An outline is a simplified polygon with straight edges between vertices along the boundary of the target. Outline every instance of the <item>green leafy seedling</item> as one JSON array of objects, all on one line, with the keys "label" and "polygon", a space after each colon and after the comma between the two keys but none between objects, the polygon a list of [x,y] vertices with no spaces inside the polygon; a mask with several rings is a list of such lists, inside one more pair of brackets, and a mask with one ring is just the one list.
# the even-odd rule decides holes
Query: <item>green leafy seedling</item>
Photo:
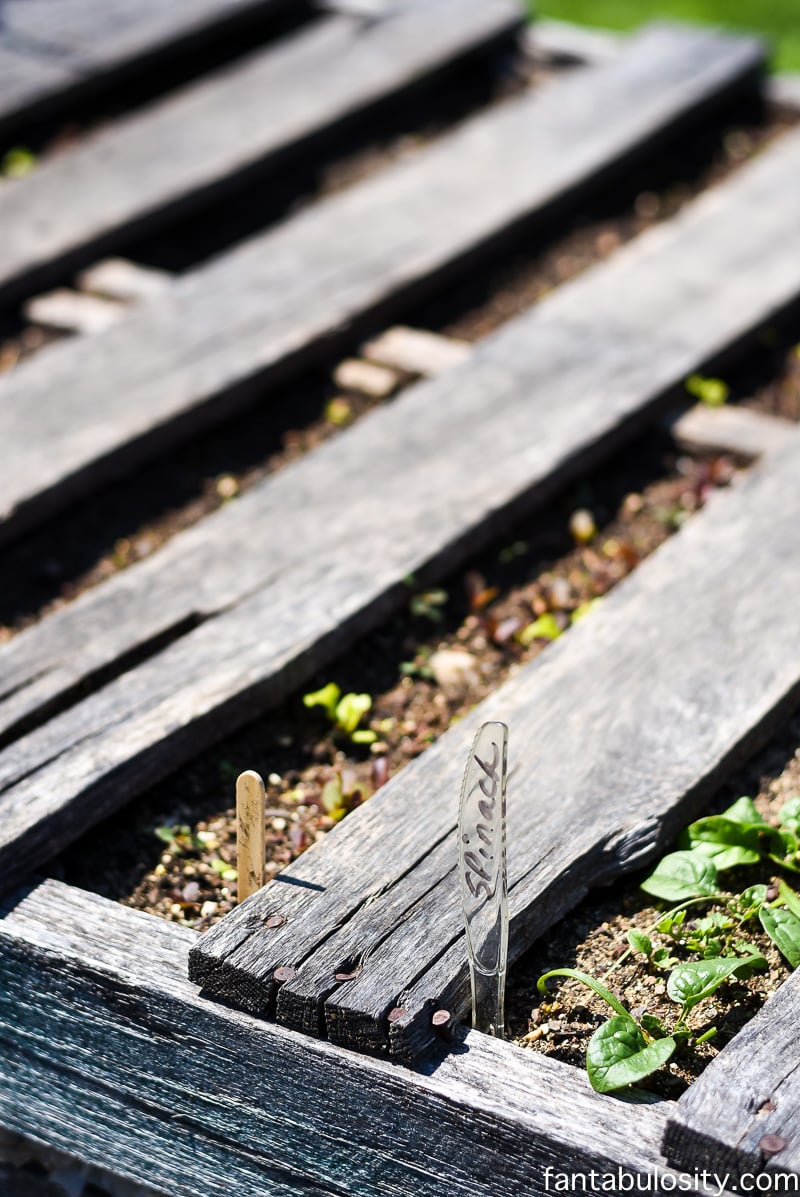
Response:
[{"label": "green leafy seedling", "polygon": [[447,591],[440,589],[434,589],[413,596],[410,601],[409,608],[412,615],[419,618],[424,618],[436,623],[441,623],[444,618],[441,608],[447,603],[449,597]]},{"label": "green leafy seedling", "polygon": [[695,961],[688,961],[678,965],[671,973],[667,982],[667,992],[670,998],[682,1006],[681,1021],[685,1020],[686,1015],[701,1001],[712,994],[731,976],[744,967],[764,967],[763,957],[755,955],[741,959],[723,958]]},{"label": "green leafy seedling", "polygon": [[630,1015],[618,1015],[610,1019],[596,1030],[588,1045],[586,1059],[587,1072],[593,1088],[602,1093],[614,1091],[644,1079],[670,1059],[676,1049],[676,1040],[670,1036],[650,1039]]},{"label": "green leafy seedling", "polygon": [[653,953],[653,945],[649,936],[635,928],[631,928],[627,933],[627,939],[629,944],[633,951],[643,955],[646,959],[650,960]]},{"label": "green leafy seedling", "polygon": [[764,907],[759,911],[759,919],[765,931],[792,968],[800,967],[800,917],[790,909]]},{"label": "green leafy seedling", "polygon": [[730,389],[726,383],[720,379],[707,377],[700,374],[693,374],[687,380],[685,384],[687,392],[704,404],[711,406],[720,406],[725,404],[730,394]]},{"label": "green leafy seedling", "polygon": [[561,627],[553,614],[549,612],[544,614],[518,632],[516,638],[520,644],[527,647],[538,639],[552,641],[558,638],[562,631]]},{"label": "green leafy seedling", "polygon": [[34,170],[37,164],[37,157],[31,150],[24,147],[15,147],[8,150],[4,156],[0,168],[7,178],[23,178]]},{"label": "green leafy seedling", "polygon": [[355,744],[371,744],[377,740],[377,734],[373,730],[359,727],[362,717],[372,708],[372,699],[369,694],[352,692],[342,695],[340,688],[336,683],[329,683],[317,691],[306,694],[303,698],[304,705],[309,708],[320,707],[324,710],[337,729],[348,735]]},{"label": "green leafy seedling", "polygon": [[717,871],[712,861],[693,851],[679,851],[665,856],[659,863],[651,875],[641,884],[641,888],[650,895],[673,903],[699,897],[714,897],[718,894]]}]

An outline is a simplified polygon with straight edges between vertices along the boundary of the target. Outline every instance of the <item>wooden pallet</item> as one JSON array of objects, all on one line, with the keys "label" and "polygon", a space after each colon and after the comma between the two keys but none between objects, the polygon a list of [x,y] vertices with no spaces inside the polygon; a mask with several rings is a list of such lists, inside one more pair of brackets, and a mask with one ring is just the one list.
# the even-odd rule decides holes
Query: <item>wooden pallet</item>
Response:
[{"label": "wooden pallet", "polygon": [[[182,1197],[281,1195],[540,1194],[553,1190],[553,1170],[661,1180],[662,1191],[708,1192],[695,1172],[709,1155],[732,1181],[746,1169],[797,1175],[796,984],[786,985],[680,1103],[596,1095],[580,1072],[462,1028],[445,1044],[430,1017],[444,1007],[455,1024],[467,1010],[465,951],[455,892],[454,813],[466,746],[476,723],[496,716],[512,724],[511,953],[516,957],[595,885],[647,862],[784,713],[800,703],[800,538],[796,510],[800,430],[736,409],[674,415],[674,395],[687,374],[715,365],[800,299],[800,133],[789,133],[727,181],[546,300],[352,428],[0,648],[0,886],[8,892],[0,909],[0,1125]],[[588,189],[734,95],[753,88],[762,52],[752,40],[662,28],[605,50],[598,64],[476,118],[405,163],[320,204],[175,282],[104,331],[45,350],[0,383],[0,426],[12,463],[1,484],[8,538],[224,412],[255,382],[270,382],[327,351],[350,321],[352,339],[500,242]],[[203,936],[53,881],[31,879],[60,848],[231,728],[278,701],[406,600],[405,575],[439,578],[517,513],[533,511],[640,430],[669,418],[677,441],[759,458],[743,482],[715,499],[591,613],[282,874]],[[282,137],[299,142],[359,103],[372,103],[508,32],[517,18],[509,5],[459,2],[470,21],[402,55],[397,74],[349,86]],[[390,23],[428,19],[404,0],[375,22],[334,15],[294,34],[296,47],[336,29],[354,54],[379,45]],[[732,1076],[754,1076],[753,1093],[720,1115],[718,1097]],[[121,424],[99,434],[92,423],[117,378]],[[27,456],[31,420],[52,428],[52,460]],[[223,311],[225,335],[197,356]],[[54,268],[71,249],[61,242],[43,256]],[[217,178],[235,178],[238,164],[216,161]],[[783,1056],[776,1072],[768,1044],[780,1034]],[[121,236],[127,217],[98,211]],[[171,192],[165,184],[155,207],[168,216]],[[265,305],[263,285],[284,288]]]}]

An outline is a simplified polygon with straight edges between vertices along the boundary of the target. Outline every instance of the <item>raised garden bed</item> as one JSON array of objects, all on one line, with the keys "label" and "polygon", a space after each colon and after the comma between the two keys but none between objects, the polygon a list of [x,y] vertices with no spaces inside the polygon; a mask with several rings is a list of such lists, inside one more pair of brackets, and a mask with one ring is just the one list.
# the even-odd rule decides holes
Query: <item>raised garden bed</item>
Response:
[{"label": "raised garden bed", "polygon": [[[652,863],[744,760],[765,743],[800,697],[796,588],[798,431],[763,414],[796,419],[797,175],[800,141],[786,110],[757,125],[737,116],[716,165],[697,167],[693,197],[637,188],[606,227],[565,225],[576,201],[629,172],[630,164],[759,90],[760,48],[750,39],[658,29],[456,124],[399,164],[385,163],[146,299],[103,332],[46,347],[13,368],[3,397],[15,451],[1,533],[8,545],[28,528],[54,544],[80,493],[102,506],[106,480],[230,417],[293,376],[297,387],[387,325],[389,314],[460,339],[441,346],[462,359],[421,383],[400,369],[391,403],[360,400],[320,386],[283,446],[237,458],[196,438],[182,507],[124,512],[137,480],[120,490],[125,536],[98,522],[97,553],[67,555],[70,588],[21,582],[6,603],[7,642],[0,647],[0,866],[7,891],[0,926],[0,1124],[167,1193],[216,1194],[543,1193],[588,1172],[701,1193],[706,1158],[725,1169],[719,1190],[797,1171],[793,975],[682,1096],[596,1094],[576,1066],[462,1028],[470,994],[455,882],[455,807],[467,744],[484,718],[511,724],[510,849],[511,957],[520,959],[592,889]],[[239,768],[257,766],[267,775],[273,880],[237,906],[228,797]],[[49,475],[24,460],[20,437],[56,385],[64,408],[47,430]],[[517,9],[463,3],[481,53],[516,26]],[[444,26],[436,63],[416,59],[417,33],[391,95],[464,54]],[[327,683],[373,699],[360,721],[333,729],[323,710]],[[388,23],[336,16],[365,72]],[[128,423],[98,433],[89,419],[112,370]],[[719,373],[747,403],[681,417],[687,390],[719,398]],[[484,281],[445,296],[481,260]],[[47,271],[63,271],[62,249],[45,254]],[[426,22],[425,5],[391,18]],[[309,145],[306,124],[293,133],[296,153]],[[718,1096],[746,1076],[726,1111]],[[783,1045],[779,1067],[768,1054],[771,1034]]]}]

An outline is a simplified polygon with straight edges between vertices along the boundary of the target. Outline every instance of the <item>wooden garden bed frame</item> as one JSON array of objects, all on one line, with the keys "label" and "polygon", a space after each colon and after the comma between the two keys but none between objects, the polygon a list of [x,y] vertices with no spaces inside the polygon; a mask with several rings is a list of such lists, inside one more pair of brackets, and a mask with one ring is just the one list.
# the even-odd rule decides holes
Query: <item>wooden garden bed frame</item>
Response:
[{"label": "wooden garden bed frame", "polygon": [[[256,1197],[261,1194],[345,1197],[539,1194],[559,1190],[559,1177],[585,1176],[586,1191],[647,1185],[649,1191],[720,1192],[701,1175],[707,1156],[731,1186],[746,1173],[796,1177],[800,1166],[796,1137],[797,1081],[792,1070],[770,1068],[773,1028],[780,1027],[786,1052],[792,1049],[798,984],[793,977],[679,1103],[594,1094],[582,1072],[497,1040],[458,1029],[452,1042],[432,1046],[428,1038],[416,1069],[360,1054],[227,1006],[204,995],[188,979],[188,957],[199,941],[195,933],[54,881],[40,879],[4,899],[0,931],[0,1122],[5,1128],[180,1197]],[[768,422],[721,411],[717,420],[696,414],[677,426],[675,435],[689,443],[732,447],[745,456],[765,455],[764,477],[769,479],[775,451],[775,498],[786,494],[792,458],[774,450],[784,434]],[[793,649],[757,713],[745,712],[718,742],[704,744],[693,782],[698,795],[798,697]],[[777,269],[740,331],[734,317],[716,331],[708,350],[719,351],[770,310],[783,308],[791,290]],[[646,834],[620,831],[599,849],[635,863],[653,849],[673,815]],[[739,1101],[726,1119],[719,1118],[719,1095],[733,1089],[743,1061],[762,1088],[758,1103]],[[563,54],[614,59],[616,39],[563,43]],[[518,951],[530,940],[536,885],[525,890],[515,930]],[[656,406],[659,390],[639,396],[624,420],[634,428]],[[76,831],[63,828],[58,803],[41,823],[56,844]],[[464,1009],[463,974],[443,971],[458,1014]],[[543,493],[571,472],[549,461],[538,483]],[[578,898],[585,879],[572,878],[570,895],[548,909],[549,921]],[[666,346],[664,387],[684,362]],[[765,511],[772,483],[755,480],[753,490]],[[614,444],[618,426],[594,430],[591,438]],[[113,791],[116,765],[91,779]],[[551,27],[543,43],[557,54],[559,30]],[[792,583],[788,568],[778,579],[783,594]],[[125,799],[125,792],[99,803],[103,810]],[[27,828],[22,800],[11,814]],[[314,871],[314,853],[296,872]],[[4,860],[14,872],[12,840]]]}]

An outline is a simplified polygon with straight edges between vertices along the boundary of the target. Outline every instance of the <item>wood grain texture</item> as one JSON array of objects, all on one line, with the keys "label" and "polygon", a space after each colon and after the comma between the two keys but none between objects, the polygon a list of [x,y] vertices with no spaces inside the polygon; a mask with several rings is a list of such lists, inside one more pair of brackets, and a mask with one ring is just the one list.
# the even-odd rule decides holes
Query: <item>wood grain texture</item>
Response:
[{"label": "wood grain texture", "polygon": [[[793,429],[785,448],[728,493],[723,493],[537,661],[521,670],[307,854],[204,936],[192,954],[192,977],[217,996],[260,1013],[276,1009],[277,1019],[309,1028],[324,1005],[325,1031],[335,1041],[411,1061],[435,1039],[429,1017],[440,1007],[462,1016],[467,1006],[467,963],[454,868],[457,794],[464,762],[476,727],[490,719],[503,720],[510,728],[509,845],[510,957],[512,961],[594,885],[646,864],[670,839],[731,766],[760,740],[786,708],[800,700],[800,530],[796,517],[796,483],[800,460],[800,430]],[[329,969],[339,943],[342,964],[357,955],[349,924],[357,914],[364,922],[361,974],[339,985]],[[277,965],[297,968],[303,996],[295,997],[291,978],[276,991],[273,973]],[[286,924],[275,931],[263,927],[265,912],[282,914]],[[399,893],[411,881],[408,903],[398,919]],[[387,1013],[399,1006],[406,1014],[388,1024]]]},{"label": "wood grain texture", "polygon": [[766,1191],[791,1192],[795,1187],[781,1182],[780,1177],[800,1178],[800,1046],[797,1033],[800,1016],[800,973],[794,972],[756,1015],[706,1069],[671,1111],[664,1139],[665,1151],[672,1161],[704,1159],[713,1170],[731,1173],[731,1189],[738,1185],[743,1175],[767,1173],[774,1187]]},{"label": "wood grain texture", "polygon": [[577,72],[479,115],[445,138],[348,191],[335,196],[184,277],[164,297],[147,304],[90,344],[65,343],[48,347],[0,382],[0,436],[7,464],[0,477],[0,540],[18,534],[70,501],[197,429],[264,395],[266,387],[351,339],[454,271],[467,268],[501,238],[528,226],[573,196],[592,187],[704,111],[752,84],[762,64],[762,47],[755,40],[656,26],[633,40],[615,63]]},{"label": "wood grain texture", "polygon": [[237,894],[238,900],[242,901],[263,886],[265,878],[265,819],[266,799],[264,783],[260,775],[253,771],[247,771],[239,775],[236,785],[237,859],[236,869],[238,873]]},{"label": "wood grain texture", "polygon": [[699,403],[669,422],[670,433],[679,445],[694,450],[732,453],[740,457],[753,459],[781,448],[792,434],[793,424],[788,420],[754,409],[730,405],[714,408]]},{"label": "wood grain texture", "polygon": [[9,302],[61,278],[79,265],[155,230],[286,161],[288,151],[309,150],[352,118],[362,118],[388,97],[399,98],[412,86],[479,50],[487,50],[512,34],[523,17],[515,0],[405,0],[370,24],[342,16],[326,17],[113,123],[67,152],[43,162],[30,176],[0,190],[0,224],[6,232],[0,247],[0,303]]},{"label": "wood grain texture", "polygon": [[194,940],[193,932],[53,882],[46,882],[8,906],[0,928],[0,1124],[177,1197],[296,1197],[406,1197],[411,1191],[423,1197],[508,1197],[509,1193],[544,1194],[546,1168],[624,1170],[641,1177],[660,1169],[659,1145],[669,1102],[635,1103],[592,1093],[584,1073],[474,1032],[417,1073],[362,1057],[204,1001],[185,980],[186,952]]},{"label": "wood grain texture", "polygon": [[167,5],[160,0],[3,0],[0,16],[0,129],[6,137],[17,123],[52,113],[64,101],[108,81],[110,76],[153,67],[172,54],[205,42],[227,27],[291,5],[296,0],[171,0]]},{"label": "wood grain texture", "polygon": [[800,171],[800,134],[778,146],[670,224],[655,230],[485,341],[462,368],[406,391],[401,397],[174,540],[153,558],[122,573],[0,649],[0,726],[10,743],[0,755],[0,875],[8,884],[229,729],[288,693],[407,598],[404,576],[438,576],[483,543],[514,513],[532,509],[659,413],[659,397],[797,297],[800,236],[797,193],[785,184]]}]

